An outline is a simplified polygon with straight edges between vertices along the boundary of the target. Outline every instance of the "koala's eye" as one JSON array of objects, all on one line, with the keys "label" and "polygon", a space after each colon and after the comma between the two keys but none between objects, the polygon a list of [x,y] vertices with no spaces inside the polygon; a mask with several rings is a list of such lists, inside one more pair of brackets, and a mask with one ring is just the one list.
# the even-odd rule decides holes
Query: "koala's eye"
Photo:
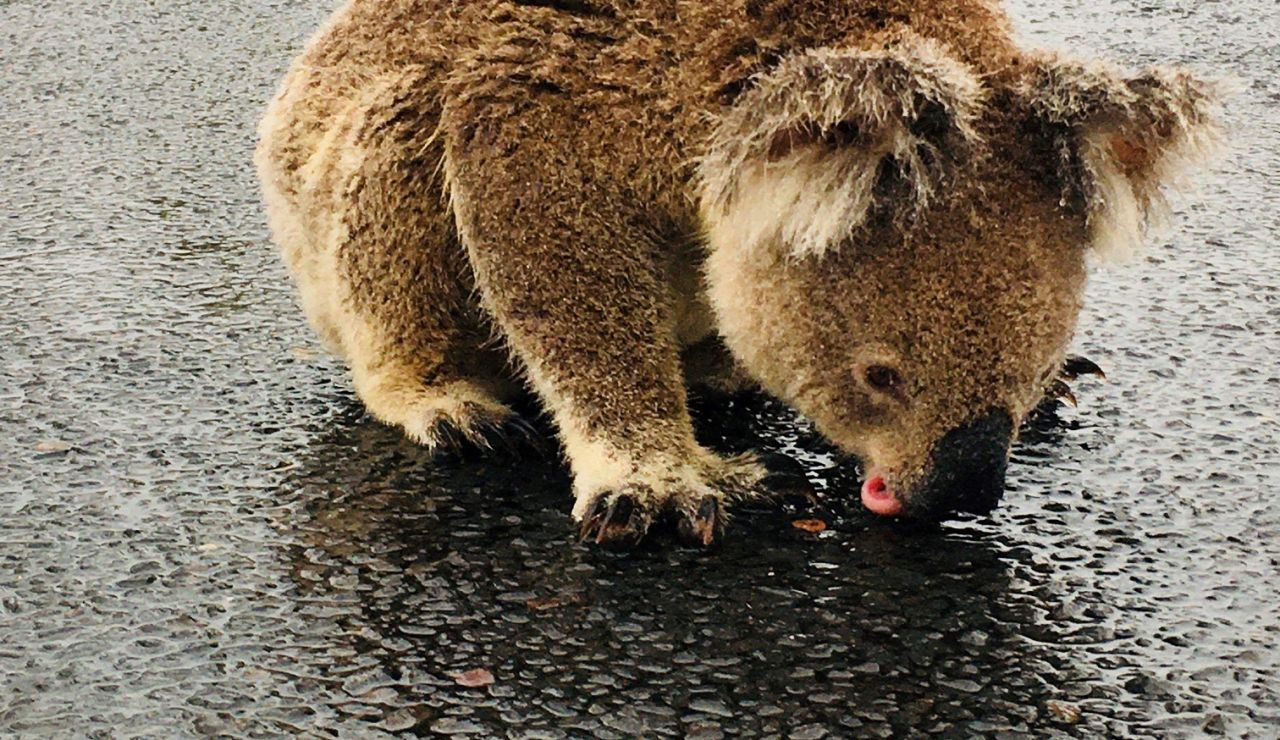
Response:
[{"label": "koala's eye", "polygon": [[892,395],[899,395],[903,390],[904,382],[900,373],[893,368],[882,365],[869,365],[864,372],[864,379],[871,388]]}]

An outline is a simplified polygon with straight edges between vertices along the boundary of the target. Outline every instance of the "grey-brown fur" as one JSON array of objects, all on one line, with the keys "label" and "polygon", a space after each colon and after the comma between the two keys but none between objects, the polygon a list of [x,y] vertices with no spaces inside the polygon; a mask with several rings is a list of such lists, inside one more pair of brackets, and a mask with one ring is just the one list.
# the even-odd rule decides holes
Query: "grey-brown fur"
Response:
[{"label": "grey-brown fur", "polygon": [[[721,335],[745,375],[796,406],[841,446],[884,474],[914,513],[939,510],[929,452],[948,431],[995,405],[1021,420],[1051,381],[1073,328],[1084,280],[1086,248],[1112,204],[1105,194],[1127,186],[1144,227],[1172,159],[1213,132],[1210,91],[1181,73],[1157,72],[1127,82],[1116,72],[1020,51],[1000,7],[984,0],[891,2],[764,0],[725,2],[353,0],[309,43],[264,120],[258,157],[273,228],[316,330],[351,363],[357,391],[373,414],[433,447],[449,427],[473,438],[508,419],[512,380],[525,379],[554,415],[577,481],[575,515],[598,542],[630,544],[665,511],[693,541],[709,542],[725,523],[724,501],[756,491],[763,471],[749,458],[723,460],[695,443],[685,402],[681,349],[700,343],[698,365],[725,365],[705,355],[713,334]],[[893,364],[905,382],[890,393],[866,387],[864,369]],[[1081,192],[1078,208],[1061,194]]]}]

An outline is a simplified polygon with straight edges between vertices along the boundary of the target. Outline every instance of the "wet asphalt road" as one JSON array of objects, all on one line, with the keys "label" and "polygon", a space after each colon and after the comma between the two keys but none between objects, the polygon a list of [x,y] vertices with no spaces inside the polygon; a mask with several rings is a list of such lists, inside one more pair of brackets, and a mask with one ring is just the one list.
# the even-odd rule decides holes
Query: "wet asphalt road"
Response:
[{"label": "wet asphalt road", "polygon": [[[1241,81],[1231,112],[1233,153],[1183,210],[1180,231],[1144,263],[1097,276],[1077,348],[1109,369],[1111,381],[1077,386],[1082,405],[1029,432],[1012,469],[1012,488],[996,517],[927,533],[900,532],[845,510],[857,479],[780,410],[760,398],[702,404],[703,434],[726,449],[752,444],[796,455],[834,512],[821,535],[794,530],[785,514],[744,514],[721,550],[708,554],[663,547],[619,557],[574,545],[565,472],[545,456],[453,460],[437,464],[362,413],[338,364],[319,353],[267,236],[251,169],[252,126],[280,73],[332,2],[40,2],[0,1],[0,593],[0,734],[122,736],[443,733],[520,737],[773,734],[801,738],[854,735],[1280,735],[1280,336],[1280,46],[1275,2],[1020,0],[1013,4],[1023,36],[1041,43],[1089,47],[1130,61],[1179,61]],[[494,675],[491,687],[461,687],[452,675],[481,667]]]}]

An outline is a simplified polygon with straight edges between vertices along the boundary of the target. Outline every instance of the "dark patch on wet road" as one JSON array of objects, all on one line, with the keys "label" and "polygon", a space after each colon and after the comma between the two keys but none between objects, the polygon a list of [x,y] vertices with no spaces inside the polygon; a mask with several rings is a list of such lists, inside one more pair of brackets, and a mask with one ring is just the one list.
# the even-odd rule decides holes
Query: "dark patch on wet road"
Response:
[{"label": "dark patch on wet road", "polygon": [[856,471],[834,459],[780,408],[759,398],[701,404],[702,433],[727,450],[751,444],[796,456],[832,511],[820,535],[792,528],[789,514],[742,513],[716,552],[654,547],[620,556],[575,545],[565,473],[552,458],[455,459],[433,466],[420,451],[363,415],[339,366],[316,348],[266,233],[249,159],[256,117],[284,66],[329,9],[326,3],[140,3],[0,3],[0,588],[0,733],[93,735],[468,733],[520,737],[760,734],[791,736],[1065,734],[1274,736],[1280,719],[1280,461],[1280,254],[1280,48],[1269,30],[1280,24],[1274,3],[1014,3],[1025,37],[1139,61],[1179,61],[1241,80],[1231,110],[1233,153],[1184,208],[1178,233],[1146,262],[1097,275],[1077,348],[1106,367],[1112,380],[1078,384],[1082,407],[1028,432],[1010,471],[1012,487],[993,519],[915,533],[871,523],[854,511]]}]

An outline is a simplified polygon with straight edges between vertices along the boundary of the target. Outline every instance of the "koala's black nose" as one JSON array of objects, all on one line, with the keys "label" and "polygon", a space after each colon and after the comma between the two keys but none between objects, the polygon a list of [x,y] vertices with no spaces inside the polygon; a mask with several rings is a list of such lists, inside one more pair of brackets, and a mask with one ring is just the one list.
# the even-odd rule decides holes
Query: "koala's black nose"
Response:
[{"label": "koala's black nose", "polygon": [[1010,413],[1002,409],[994,409],[948,432],[935,446],[932,455],[932,468],[921,503],[936,518],[944,518],[949,512],[964,512],[986,514],[996,507],[1004,491],[1008,452],[1013,434],[1013,423]]}]

